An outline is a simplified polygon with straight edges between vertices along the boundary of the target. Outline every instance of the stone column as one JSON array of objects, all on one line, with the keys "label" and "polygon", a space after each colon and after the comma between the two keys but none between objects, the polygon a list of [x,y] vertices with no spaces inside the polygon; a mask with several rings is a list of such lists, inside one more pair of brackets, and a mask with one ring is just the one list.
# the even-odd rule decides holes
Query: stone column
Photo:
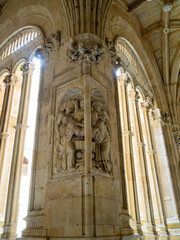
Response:
[{"label": "stone column", "polygon": [[160,187],[157,175],[157,171],[155,154],[155,150],[153,146],[152,138],[150,129],[149,116],[148,112],[149,106],[148,102],[142,102],[141,104],[141,108],[143,115],[144,124],[145,130],[145,135],[147,146],[147,155],[148,161],[147,163],[150,180],[151,184],[150,185],[152,194],[153,204],[153,209],[157,211],[159,221],[157,222],[159,229],[159,234],[161,239],[167,239],[167,234],[168,234],[165,217],[163,207],[161,202],[162,198],[161,199],[162,196],[160,191]]},{"label": "stone column", "polygon": [[131,130],[130,119],[129,106],[128,102],[127,89],[128,81],[128,77],[126,73],[123,73],[117,80],[118,82],[119,94],[120,112],[122,124],[123,141],[124,151],[124,159],[126,168],[127,184],[128,192],[127,190],[128,196],[128,200],[129,212],[132,216],[131,223],[136,233],[142,234],[140,219],[139,206],[137,188],[136,178],[135,167],[133,152],[132,138],[133,134]]},{"label": "stone column", "polygon": [[6,146],[6,142],[8,135],[9,124],[10,120],[12,104],[14,92],[14,90],[17,80],[18,80],[16,75],[15,74],[11,74],[11,75],[6,76],[4,80],[5,86],[5,90],[3,102],[1,117],[0,122],[0,186],[1,184],[2,178],[1,180],[2,174],[2,172],[4,163],[4,159]]},{"label": "stone column", "polygon": [[[142,181],[141,192],[143,191],[143,195],[141,200],[140,198],[141,204],[145,205],[145,217],[146,219],[144,224],[143,224],[146,228],[147,235],[153,235],[157,235],[154,224],[154,218],[153,211],[151,194],[149,178],[147,168],[147,163],[145,151],[145,146],[143,138],[141,124],[139,110],[138,101],[138,97],[139,99],[138,93],[133,90],[130,91],[131,106],[134,123],[135,131],[135,136],[137,147],[136,145],[137,151],[136,150],[137,160],[139,163],[141,173],[140,174],[140,181]],[[155,236],[154,237],[155,240]]]},{"label": "stone column", "polygon": [[16,232],[18,213],[18,207],[20,187],[21,175],[23,156],[24,148],[25,136],[27,125],[26,126],[27,121],[28,111],[29,100],[31,87],[31,80],[33,71],[33,67],[32,63],[25,63],[22,68],[23,74],[22,86],[20,99],[18,115],[15,135],[14,145],[12,157],[12,161],[9,180],[9,184],[7,200],[5,218],[3,229],[2,239],[12,239],[16,238]]}]

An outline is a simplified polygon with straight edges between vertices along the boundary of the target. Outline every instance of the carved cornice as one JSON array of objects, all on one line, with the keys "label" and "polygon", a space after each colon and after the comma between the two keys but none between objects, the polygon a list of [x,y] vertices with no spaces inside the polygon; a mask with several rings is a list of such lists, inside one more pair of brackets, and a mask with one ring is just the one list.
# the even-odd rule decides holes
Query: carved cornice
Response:
[{"label": "carved cornice", "polygon": [[36,57],[40,58],[45,61],[47,61],[52,53],[58,49],[59,49],[60,45],[60,42],[61,36],[60,32],[56,32],[58,33],[54,33],[49,36],[51,37],[46,38],[45,41],[44,45],[41,47],[36,49],[35,54]]},{"label": "carved cornice", "polygon": [[67,54],[71,60],[71,61],[76,62],[78,61],[88,63],[93,63],[98,64],[104,57],[104,50],[102,42],[98,37],[92,34],[86,33],[84,34],[80,34],[77,36],[72,38],[69,43],[68,46],[67,50]]}]

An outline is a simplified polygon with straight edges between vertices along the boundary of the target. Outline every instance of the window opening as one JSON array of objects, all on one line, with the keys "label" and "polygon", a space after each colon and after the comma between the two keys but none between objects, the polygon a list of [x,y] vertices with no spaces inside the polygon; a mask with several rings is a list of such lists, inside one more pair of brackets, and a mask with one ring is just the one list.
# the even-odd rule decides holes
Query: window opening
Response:
[{"label": "window opening", "polygon": [[18,237],[20,237],[23,229],[25,228],[26,224],[26,222],[22,219],[27,216],[27,213],[29,194],[30,178],[31,174],[31,170],[32,160],[34,149],[34,141],[35,135],[36,119],[37,115],[38,99],[39,92],[40,78],[40,70],[41,64],[39,59],[34,57],[33,60],[34,65],[35,68],[32,76],[32,80],[31,87],[29,104],[28,115],[27,123],[28,127],[26,133],[25,142],[23,163],[21,181],[20,191],[19,206],[19,212],[17,230]]}]

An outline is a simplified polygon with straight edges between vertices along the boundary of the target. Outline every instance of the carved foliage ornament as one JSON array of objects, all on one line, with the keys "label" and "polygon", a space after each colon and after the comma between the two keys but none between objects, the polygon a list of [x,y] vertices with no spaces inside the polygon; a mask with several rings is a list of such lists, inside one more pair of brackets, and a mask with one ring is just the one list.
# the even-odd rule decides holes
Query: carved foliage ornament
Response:
[{"label": "carved foliage ornament", "polygon": [[172,128],[173,132],[174,139],[175,141],[177,146],[180,146],[180,127],[178,126],[173,126],[173,130]]},{"label": "carved foliage ornament", "polygon": [[17,76],[13,74],[9,74],[11,75],[7,75],[3,81],[4,82],[6,86],[8,86],[12,84],[16,84],[18,80]]},{"label": "carved foliage ornament", "polygon": [[41,47],[36,49],[35,54],[38,57],[46,61],[50,57],[51,53],[58,49],[59,49],[60,45],[60,36],[61,36],[60,32],[56,32],[58,33],[54,33],[49,36],[51,37],[46,38],[45,41],[44,45]]},{"label": "carved foliage ornament", "polygon": [[103,46],[99,39],[96,37],[92,36],[92,34],[83,34],[71,40],[68,47],[67,53],[70,59],[74,62],[79,61],[89,63],[94,63],[98,64],[104,57],[104,51]]},{"label": "carved foliage ornament", "polygon": [[114,42],[107,39],[106,38],[106,43],[109,55],[111,59],[111,63],[114,68],[117,69],[121,67],[122,65],[123,67],[123,64],[120,59],[120,58],[117,54],[117,53]]},{"label": "carved foliage ornament", "polygon": [[151,115],[153,120],[160,120],[164,122],[165,123],[169,123],[170,117],[168,113],[166,112],[161,111],[163,110],[157,109],[153,111],[151,111]]}]

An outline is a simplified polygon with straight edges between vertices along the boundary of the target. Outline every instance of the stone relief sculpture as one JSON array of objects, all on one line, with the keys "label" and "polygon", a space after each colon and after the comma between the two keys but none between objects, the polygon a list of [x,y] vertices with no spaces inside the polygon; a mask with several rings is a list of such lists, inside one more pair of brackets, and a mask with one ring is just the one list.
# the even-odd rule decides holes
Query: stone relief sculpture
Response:
[{"label": "stone relief sculpture", "polygon": [[[54,140],[55,146],[55,165],[56,173],[62,173],[65,171],[75,169],[84,166],[84,101],[83,95],[78,88],[73,88],[67,92],[64,96],[62,100],[59,104],[57,113],[55,117],[55,136]],[[93,167],[108,174],[112,174],[112,166],[110,148],[111,139],[110,136],[110,129],[108,113],[107,113],[105,101],[99,91],[95,90],[92,92],[91,103],[91,114],[92,136],[92,157]]]},{"label": "stone relief sculpture", "polygon": [[107,113],[105,104],[103,104],[103,99],[97,101],[97,97],[96,99],[92,97],[92,107],[91,114],[92,122],[91,120],[92,126],[92,141],[95,142],[95,164],[96,168],[99,168],[105,172],[112,174],[112,166],[110,150],[110,145],[111,141],[110,136],[110,129],[108,113]]},{"label": "stone relief sculpture", "polygon": [[98,64],[104,57],[104,49],[101,40],[97,37],[91,34],[82,34],[70,40],[68,48],[67,54],[71,60],[72,61],[74,62],[79,61],[89,63],[94,63]]},{"label": "stone relief sculpture", "polygon": [[[55,137],[56,153],[56,168],[57,172],[62,172],[65,170],[74,168],[76,164],[76,160],[75,151],[76,150],[75,143],[77,141],[83,140],[84,138],[84,110],[79,106],[83,105],[79,103],[83,101],[83,99],[80,99],[81,95],[79,91],[79,94],[77,89],[75,87],[74,92],[67,93],[60,106],[59,111],[55,118],[55,133],[56,139]],[[75,98],[78,92],[79,98]]]}]

